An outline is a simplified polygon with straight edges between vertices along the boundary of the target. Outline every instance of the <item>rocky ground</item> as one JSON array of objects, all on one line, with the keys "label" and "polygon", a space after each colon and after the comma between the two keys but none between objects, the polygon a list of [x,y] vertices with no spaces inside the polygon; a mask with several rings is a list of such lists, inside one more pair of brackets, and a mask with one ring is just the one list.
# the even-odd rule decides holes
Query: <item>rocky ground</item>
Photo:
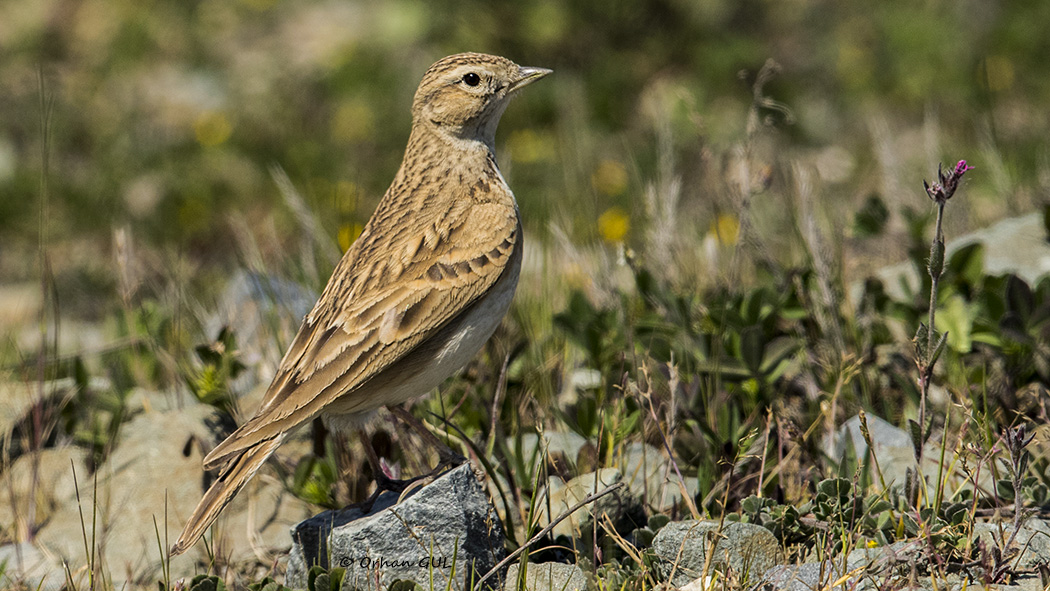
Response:
[{"label": "rocky ground", "polygon": [[[575,563],[529,560],[553,554],[536,551],[516,557],[492,579],[508,589],[586,589],[602,583],[606,572],[595,568],[616,553],[637,554],[668,586],[692,591],[722,584],[751,589],[858,589],[919,588],[958,590],[995,583],[998,589],[1044,589],[1050,561],[1050,524],[1037,513],[1015,520],[1009,513],[981,515],[966,538],[989,557],[985,564],[940,565],[927,537],[917,536],[886,545],[811,553],[797,560],[787,560],[784,546],[769,528],[755,523],[692,519],[686,502],[698,492],[696,477],[680,478],[668,450],[635,441],[622,446],[613,465],[565,479],[552,474],[538,489],[538,499],[507,499],[504,483],[475,466],[461,466],[399,503],[383,498],[371,513],[323,512],[289,492],[287,472],[265,468],[225,511],[208,543],[168,562],[161,557],[207,485],[200,458],[231,428],[223,413],[180,390],[169,392],[134,391],[126,400],[126,418],[117,444],[98,465],[89,449],[73,441],[46,437],[34,442],[28,434],[45,412],[60,412],[81,385],[68,378],[51,382],[11,381],[0,384],[0,431],[6,435],[6,460],[0,478],[0,522],[10,541],[0,547],[0,586],[36,589],[88,588],[90,577],[102,577],[105,588],[155,588],[157,580],[187,579],[209,565],[236,566],[245,578],[277,573],[290,587],[306,587],[311,564],[345,568],[348,580],[386,585],[398,579],[411,579],[425,586],[462,585],[465,576],[481,577],[505,558],[504,523],[523,531],[537,532],[568,513],[542,542],[579,559]],[[249,274],[234,276],[210,325],[237,325],[248,370],[235,380],[245,408],[255,404],[288,335],[314,298],[293,284]],[[857,416],[845,421],[825,444],[828,458],[866,457],[869,440],[887,490],[905,485],[911,469],[919,467],[928,474],[940,469],[940,449],[930,446],[916,467],[910,434],[877,417],[867,416],[867,437]],[[988,260],[1007,271],[1022,267],[1035,278],[1050,270],[1050,249],[1028,237],[1039,220],[1031,216],[1006,222],[965,240],[980,240],[994,247]],[[574,461],[586,454],[587,440],[569,431],[523,435],[521,461],[532,463]],[[0,319],[31,318],[33,290],[0,290]],[[975,476],[952,464],[942,478],[953,489],[969,481],[985,491],[997,486],[988,473]],[[291,466],[311,449],[305,434],[280,450],[277,465]],[[590,495],[612,488],[610,493],[569,513]],[[68,335],[60,346],[75,349],[86,343]],[[999,565],[992,582],[987,564]]]}]

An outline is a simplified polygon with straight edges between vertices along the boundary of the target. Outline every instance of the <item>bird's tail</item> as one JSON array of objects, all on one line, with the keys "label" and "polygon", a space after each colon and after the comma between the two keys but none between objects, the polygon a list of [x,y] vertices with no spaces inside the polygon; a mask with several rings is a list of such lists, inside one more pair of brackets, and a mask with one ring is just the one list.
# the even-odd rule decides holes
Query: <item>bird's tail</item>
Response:
[{"label": "bird's tail", "polygon": [[224,508],[240,490],[255,474],[283,441],[284,433],[276,437],[261,442],[230,461],[222,470],[217,480],[211,485],[187,522],[180,536],[169,552],[173,556],[181,554],[198,541]]}]

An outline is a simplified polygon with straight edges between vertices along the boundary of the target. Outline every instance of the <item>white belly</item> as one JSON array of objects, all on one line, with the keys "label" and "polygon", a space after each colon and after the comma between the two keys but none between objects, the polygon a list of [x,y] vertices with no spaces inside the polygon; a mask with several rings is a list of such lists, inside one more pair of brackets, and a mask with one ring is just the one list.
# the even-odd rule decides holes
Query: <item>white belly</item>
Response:
[{"label": "white belly", "polygon": [[428,393],[469,362],[491,336],[508,310],[516,288],[521,264],[520,242],[517,246],[519,252],[512,256],[507,269],[488,294],[478,301],[462,315],[396,363],[356,390],[344,395],[324,411],[324,422],[331,431],[344,431],[358,429],[374,416],[374,411],[380,407],[398,404]]}]

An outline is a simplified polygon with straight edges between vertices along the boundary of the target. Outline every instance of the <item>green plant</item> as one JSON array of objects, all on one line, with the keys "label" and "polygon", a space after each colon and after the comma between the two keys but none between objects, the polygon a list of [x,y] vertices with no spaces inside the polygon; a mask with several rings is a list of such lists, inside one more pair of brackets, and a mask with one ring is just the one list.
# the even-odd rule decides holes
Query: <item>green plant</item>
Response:
[{"label": "green plant", "polygon": [[259,581],[248,585],[249,591],[292,591],[292,589],[279,583],[270,577],[268,576]]},{"label": "green plant", "polygon": [[303,457],[296,466],[290,484],[290,491],[298,497],[310,503],[331,509],[337,509],[342,506],[335,499],[334,492],[340,476],[334,448],[335,442],[330,440],[325,447],[326,454],[321,458],[311,454]]},{"label": "green plant", "polygon": [[238,377],[247,367],[239,361],[235,334],[230,328],[224,326],[212,342],[195,347],[196,354],[202,365],[186,372],[185,380],[191,391],[203,403],[216,407],[232,413],[235,397],[230,388],[230,383]]},{"label": "green plant", "polygon": [[[224,581],[216,575],[209,575],[201,574],[194,577],[190,582],[189,586],[187,587],[188,591],[226,591],[226,586]],[[161,591],[165,591],[162,587]]]},{"label": "green plant", "polygon": [[328,570],[320,566],[315,565],[308,570],[307,577],[307,587],[308,591],[340,591],[345,573],[345,569],[338,567]]}]

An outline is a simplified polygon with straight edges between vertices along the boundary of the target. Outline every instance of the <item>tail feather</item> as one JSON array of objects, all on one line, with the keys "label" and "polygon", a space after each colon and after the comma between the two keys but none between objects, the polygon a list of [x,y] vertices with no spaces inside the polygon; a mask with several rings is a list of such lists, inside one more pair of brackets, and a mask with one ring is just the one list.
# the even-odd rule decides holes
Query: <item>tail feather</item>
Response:
[{"label": "tail feather", "polygon": [[187,522],[180,536],[169,552],[173,556],[181,554],[198,541],[224,508],[243,487],[256,473],[283,441],[284,433],[272,439],[263,441],[234,458],[223,468],[217,480],[211,485]]}]

